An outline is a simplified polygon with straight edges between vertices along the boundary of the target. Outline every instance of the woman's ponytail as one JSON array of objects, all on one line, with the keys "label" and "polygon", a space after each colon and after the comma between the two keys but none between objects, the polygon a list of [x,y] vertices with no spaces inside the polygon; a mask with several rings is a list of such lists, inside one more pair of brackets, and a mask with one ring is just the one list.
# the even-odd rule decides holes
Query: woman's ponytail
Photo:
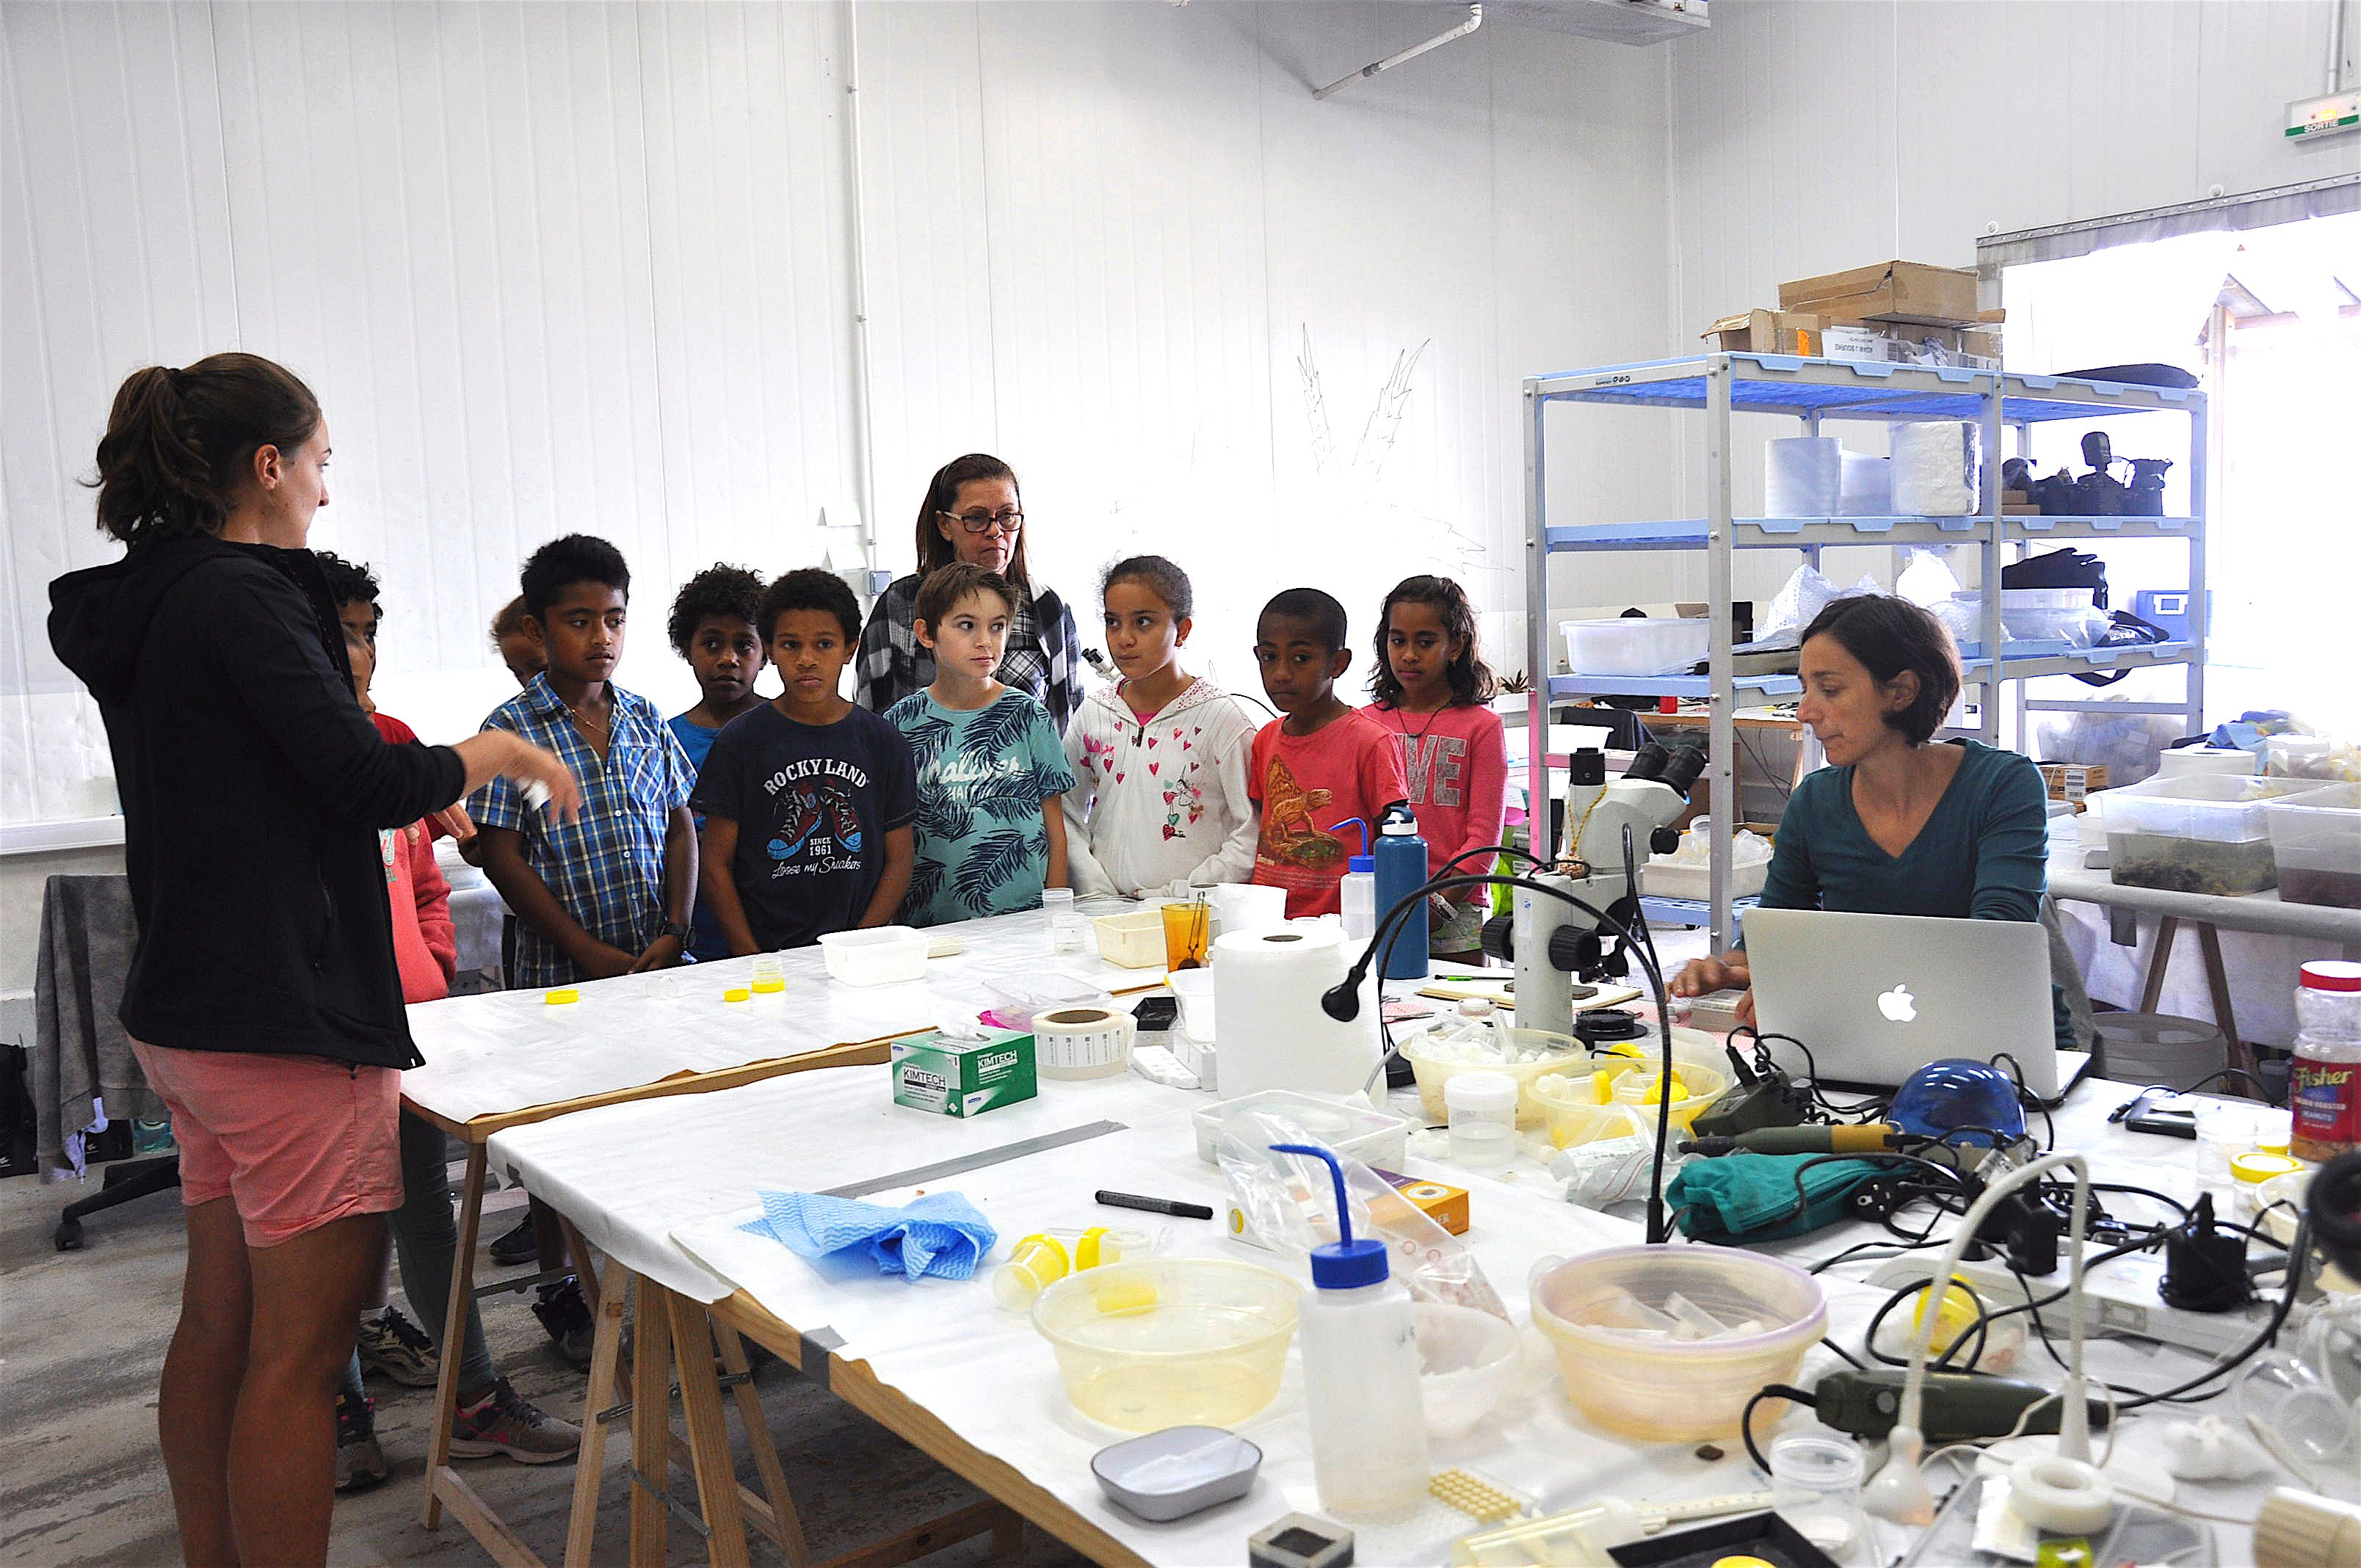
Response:
[{"label": "woman's ponytail", "polygon": [[163,538],[220,532],[256,451],[268,444],[290,455],[312,436],[321,422],[321,408],[310,389],[286,368],[255,355],[230,353],[211,356],[181,370],[150,366],[131,373],[119,389],[96,454],[97,527],[113,537],[132,545]]}]

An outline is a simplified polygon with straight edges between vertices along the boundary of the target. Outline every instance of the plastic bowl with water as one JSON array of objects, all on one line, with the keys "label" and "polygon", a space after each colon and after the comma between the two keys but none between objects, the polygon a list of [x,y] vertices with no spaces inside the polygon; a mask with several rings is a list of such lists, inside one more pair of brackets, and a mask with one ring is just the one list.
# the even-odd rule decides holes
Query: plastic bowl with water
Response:
[{"label": "plastic bowl with water", "polygon": [[1066,1395],[1082,1415],[1120,1431],[1152,1431],[1180,1424],[1233,1428],[1267,1408],[1277,1395],[1296,1325],[1301,1287],[1286,1276],[1258,1265],[1225,1259],[1165,1258],[1104,1266],[1070,1276],[1043,1290],[1032,1308],[1032,1322],[1054,1349]]}]

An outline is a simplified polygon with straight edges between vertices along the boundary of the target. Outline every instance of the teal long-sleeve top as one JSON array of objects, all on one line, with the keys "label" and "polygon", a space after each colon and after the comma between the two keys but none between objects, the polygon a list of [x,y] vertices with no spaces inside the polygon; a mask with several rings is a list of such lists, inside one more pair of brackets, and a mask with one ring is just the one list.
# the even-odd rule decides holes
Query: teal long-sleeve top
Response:
[{"label": "teal long-sleeve top", "polygon": [[[1764,907],[1999,920],[2036,921],[2045,889],[2048,850],[2046,789],[2038,771],[2026,756],[1960,739],[1965,755],[1922,830],[1899,856],[1890,855],[1871,838],[1852,805],[1853,767],[1828,767],[1809,774],[1796,785],[1783,815],[1760,903]],[[2077,1048],[2063,995],[2052,986],[2059,1048]]]},{"label": "teal long-sleeve top", "polygon": [[1828,767],[1808,775],[1796,785],[1782,817],[1761,903],[1765,907],[2023,921],[2036,920],[2047,879],[2047,791],[2037,770],[2026,756],[1963,739],[1961,762],[1923,828],[1899,857],[1890,855],[1872,839],[1852,805],[1853,767]]}]

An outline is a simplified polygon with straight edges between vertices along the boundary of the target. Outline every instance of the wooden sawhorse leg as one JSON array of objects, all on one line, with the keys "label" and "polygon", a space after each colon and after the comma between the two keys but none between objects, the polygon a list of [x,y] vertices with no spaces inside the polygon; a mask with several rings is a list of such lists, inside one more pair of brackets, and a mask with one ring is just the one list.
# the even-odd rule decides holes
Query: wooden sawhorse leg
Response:
[{"label": "wooden sawhorse leg", "polygon": [[467,1311],[473,1299],[475,1256],[479,1231],[487,1161],[487,1144],[468,1144],[463,1184],[457,1205],[457,1233],[449,1294],[438,1351],[440,1363],[423,1489],[422,1522],[428,1530],[438,1529],[446,1489],[469,1491],[448,1464],[456,1412],[457,1385]]},{"label": "wooden sawhorse leg", "polygon": [[[2250,1074],[2256,1070],[2253,1051],[2240,1037],[2216,927],[2210,922],[2191,922],[2199,945],[2215,1022],[2226,1042],[2224,1066]],[[2154,1013],[2159,1003],[2168,968],[2180,924],[2180,916],[2165,916],[2158,918],[2155,948],[2149,958],[2141,994],[2140,1012]],[[2260,1098],[2259,1088],[2251,1081],[2229,1091]]]}]

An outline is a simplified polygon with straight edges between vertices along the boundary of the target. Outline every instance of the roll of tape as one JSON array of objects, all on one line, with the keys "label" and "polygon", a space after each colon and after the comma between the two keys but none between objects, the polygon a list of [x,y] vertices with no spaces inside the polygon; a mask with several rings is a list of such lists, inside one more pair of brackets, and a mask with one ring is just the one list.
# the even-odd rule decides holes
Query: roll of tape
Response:
[{"label": "roll of tape", "polygon": [[1037,1070],[1040,1076],[1052,1079],[1073,1079],[1108,1076],[1126,1070],[1137,1025],[1131,1014],[1099,1007],[1069,1007],[1036,1014],[1033,1019]]}]

